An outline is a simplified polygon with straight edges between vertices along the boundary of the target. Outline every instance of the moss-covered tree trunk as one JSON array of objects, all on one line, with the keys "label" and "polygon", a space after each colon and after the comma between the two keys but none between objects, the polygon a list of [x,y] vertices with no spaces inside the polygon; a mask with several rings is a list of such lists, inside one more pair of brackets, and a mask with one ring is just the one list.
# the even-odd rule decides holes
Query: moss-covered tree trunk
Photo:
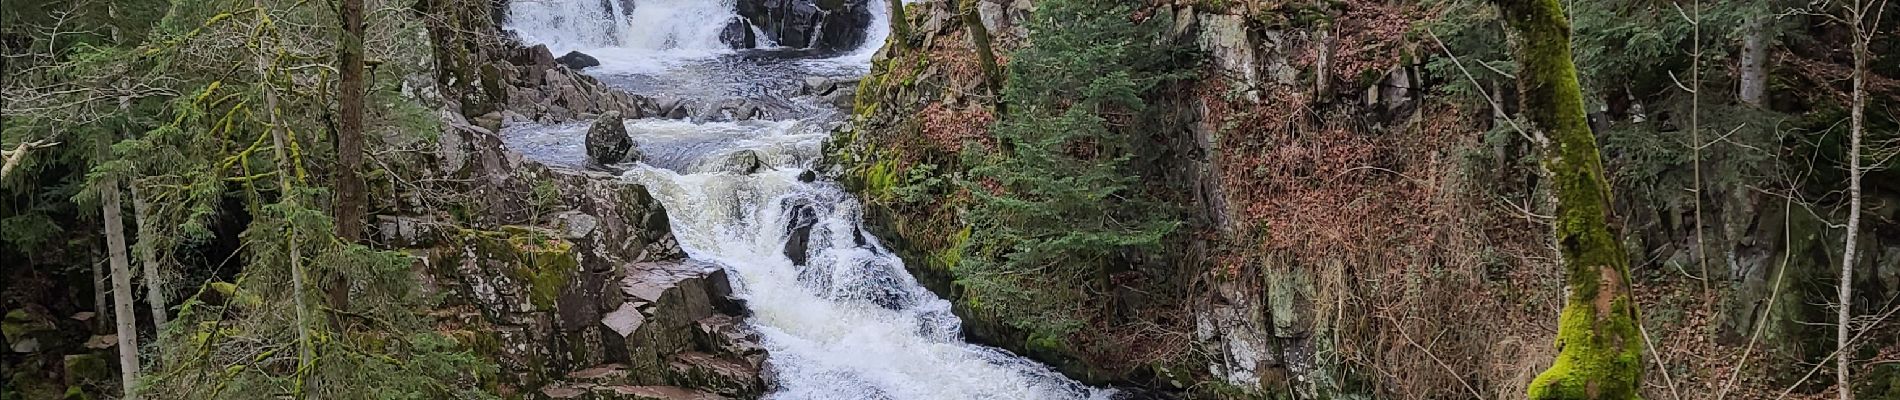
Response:
[{"label": "moss-covered tree trunk", "polygon": [[967,30],[978,59],[979,67],[984,75],[985,85],[992,96],[1000,96],[1002,74],[998,67],[987,28],[982,23],[977,4],[981,0],[960,0],[959,7],[959,14]]},{"label": "moss-covered tree trunk", "polygon": [[1628,288],[1628,260],[1614,229],[1610,225],[1610,194],[1593,133],[1588,126],[1582,95],[1571,56],[1569,23],[1557,0],[1494,0],[1513,33],[1522,110],[1535,130],[1545,137],[1545,164],[1557,202],[1555,238],[1566,276],[1568,297],[1561,315],[1557,342],[1560,351],[1552,367],[1535,378],[1528,391],[1529,399],[1637,399],[1643,367],[1641,359],[1642,345],[1636,310]]},{"label": "moss-covered tree trunk", "polygon": [[908,42],[910,34],[903,0],[889,0],[888,5],[890,9],[888,14],[890,19],[891,29],[890,43],[897,49],[903,49]]}]

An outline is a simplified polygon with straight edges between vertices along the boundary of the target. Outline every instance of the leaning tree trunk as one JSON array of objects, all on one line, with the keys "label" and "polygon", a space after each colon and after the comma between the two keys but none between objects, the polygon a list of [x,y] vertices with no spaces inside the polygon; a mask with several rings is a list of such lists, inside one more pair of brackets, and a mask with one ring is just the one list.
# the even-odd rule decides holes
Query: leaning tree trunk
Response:
[{"label": "leaning tree trunk", "polygon": [[137,229],[139,242],[135,247],[141,259],[141,264],[147,296],[147,301],[150,306],[155,328],[162,332],[168,322],[167,303],[164,293],[164,281],[161,277],[157,260],[157,230],[148,203],[135,183],[129,186],[134,205],[134,218]]},{"label": "leaning tree trunk", "polygon": [[1000,101],[1000,92],[1003,78],[995,57],[991,43],[991,37],[986,27],[982,22],[977,5],[980,0],[960,0],[958,12],[967,30],[976,54],[980,69],[984,76],[986,89]]},{"label": "leaning tree trunk", "polygon": [[1610,225],[1610,192],[1594,136],[1587,124],[1584,104],[1571,55],[1569,24],[1557,0],[1494,0],[1514,35],[1522,108],[1533,128],[1546,137],[1544,165],[1556,198],[1555,240],[1565,273],[1568,297],[1561,315],[1556,345],[1561,349],[1553,365],[1534,379],[1528,390],[1529,399],[1637,399],[1643,367],[1641,359],[1642,345],[1636,309],[1628,288],[1628,260],[1616,232]]},{"label": "leaning tree trunk", "polygon": [[[100,193],[105,235],[107,240],[116,328],[123,394],[122,399],[136,400],[134,389],[138,381],[139,369],[138,349],[129,261],[123,227],[119,182],[116,178],[101,183]],[[101,145],[102,160],[110,153]]]}]

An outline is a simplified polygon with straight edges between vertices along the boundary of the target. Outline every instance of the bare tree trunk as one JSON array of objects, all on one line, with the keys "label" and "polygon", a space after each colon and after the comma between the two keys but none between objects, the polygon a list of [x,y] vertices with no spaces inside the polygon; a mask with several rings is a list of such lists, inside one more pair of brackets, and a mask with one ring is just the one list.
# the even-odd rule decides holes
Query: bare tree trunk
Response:
[{"label": "bare tree trunk", "polygon": [[1710,275],[1707,261],[1703,207],[1704,199],[1704,190],[1702,168],[1703,157],[1702,152],[1703,144],[1700,138],[1699,116],[1700,64],[1702,54],[1700,44],[1700,8],[1699,1],[1694,1],[1691,7],[1692,14],[1693,42],[1690,92],[1691,98],[1690,128],[1692,139],[1691,143],[1693,170],[1693,183],[1695,230],[1696,259],[1700,272],[1700,282],[1705,295],[1711,295],[1709,285]]},{"label": "bare tree trunk", "polygon": [[105,272],[104,268],[95,257],[91,262],[94,288],[94,306],[95,314],[93,318],[95,333],[105,333],[111,324],[110,314],[105,310],[110,300],[109,293],[109,279]]},{"label": "bare tree trunk", "polygon": [[1767,84],[1766,64],[1769,30],[1766,26],[1766,18],[1759,16],[1749,18],[1743,28],[1743,36],[1742,51],[1740,55],[1740,85],[1738,95],[1741,102],[1750,106],[1761,107]]},{"label": "bare tree trunk", "polygon": [[1643,373],[1643,348],[1636,306],[1629,288],[1628,257],[1619,241],[1620,235],[1611,224],[1610,189],[1593,132],[1589,128],[1570,46],[1570,25],[1558,0],[1493,0],[1510,29],[1519,70],[1518,80],[1522,112],[1538,134],[1546,137],[1544,163],[1556,202],[1555,241],[1566,277],[1567,294],[1559,325],[1557,341],[1559,352],[1551,368],[1536,376],[1526,392],[1531,400],[1611,399],[1637,399]]},{"label": "bare tree trunk", "polygon": [[[339,12],[343,30],[338,62],[340,71],[339,94],[339,109],[337,189],[335,232],[344,242],[355,243],[361,240],[368,200],[364,185],[357,172],[362,163],[364,84],[364,42],[363,0],[342,0]],[[338,274],[325,283],[328,304],[334,308],[347,311],[350,300],[348,294],[349,282]]]},{"label": "bare tree trunk", "polygon": [[167,308],[168,304],[164,294],[165,281],[159,273],[157,257],[157,235],[150,209],[137,184],[131,184],[130,191],[134,203],[135,221],[138,231],[138,243],[135,247],[140,257],[147,299],[150,306],[155,328],[161,332],[168,323]]},{"label": "bare tree trunk", "polygon": [[1868,54],[1869,37],[1863,33],[1862,16],[1864,9],[1860,1],[1855,1],[1847,16],[1852,20],[1848,24],[1853,37],[1852,49],[1853,59],[1849,146],[1847,157],[1849,162],[1848,187],[1848,217],[1838,290],[1836,374],[1840,400],[1851,400],[1853,396],[1850,375],[1853,353],[1849,327],[1852,316],[1852,290],[1858,228],[1861,214],[1861,181],[1863,174],[1861,166],[1861,145],[1864,128],[1864,106],[1865,102],[1864,79]]},{"label": "bare tree trunk", "polygon": [[[114,309],[122,385],[124,392],[123,399],[133,400],[137,398],[134,392],[140,371],[137,337],[129,263],[123,226],[119,183],[116,178],[102,183],[101,199],[110,266]],[[103,160],[111,154],[102,143],[99,151]]]}]

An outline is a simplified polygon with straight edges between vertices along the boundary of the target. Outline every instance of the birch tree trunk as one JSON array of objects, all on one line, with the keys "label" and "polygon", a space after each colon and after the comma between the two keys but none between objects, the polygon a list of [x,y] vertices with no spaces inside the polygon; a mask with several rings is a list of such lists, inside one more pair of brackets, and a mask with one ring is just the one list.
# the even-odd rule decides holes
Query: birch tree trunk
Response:
[{"label": "birch tree trunk", "polygon": [[1867,62],[1869,37],[1863,32],[1862,19],[1864,8],[1860,1],[1854,1],[1848,13],[1849,21],[1848,25],[1853,38],[1852,45],[1853,59],[1849,146],[1847,157],[1849,163],[1848,178],[1848,217],[1838,286],[1836,374],[1840,400],[1849,400],[1853,398],[1850,374],[1853,354],[1850,332],[1850,323],[1852,316],[1852,290],[1858,230],[1861,214],[1861,183],[1863,172],[1861,165],[1861,149],[1864,130],[1864,107],[1865,101],[1864,78]]},{"label": "birch tree trunk", "polygon": [[[116,178],[102,183],[101,194],[104,227],[109,257],[117,341],[124,399],[133,400],[137,399],[134,391],[140,371],[137,337],[129,263],[123,226],[119,183]],[[103,160],[110,153],[102,143],[99,151]]]},{"label": "birch tree trunk", "polygon": [[1560,318],[1557,342],[1560,351],[1553,365],[1534,379],[1526,396],[1534,400],[1569,399],[1637,399],[1643,370],[1642,345],[1635,304],[1628,288],[1628,258],[1619,241],[1620,236],[1610,225],[1610,193],[1593,132],[1588,127],[1583,99],[1571,55],[1569,22],[1557,0],[1494,0],[1513,35],[1522,111],[1540,135],[1546,135],[1544,166],[1556,199],[1555,241],[1565,273],[1568,296]]}]

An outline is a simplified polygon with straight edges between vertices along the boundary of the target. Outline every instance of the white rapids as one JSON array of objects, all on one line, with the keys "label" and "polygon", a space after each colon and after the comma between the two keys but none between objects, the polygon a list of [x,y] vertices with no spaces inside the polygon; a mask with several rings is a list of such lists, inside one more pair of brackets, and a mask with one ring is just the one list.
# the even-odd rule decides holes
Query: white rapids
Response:
[{"label": "white rapids", "polygon": [[[747,322],[759,331],[768,354],[772,390],[766,398],[784,400],[909,399],[1108,399],[1115,391],[1084,386],[1038,363],[995,348],[965,342],[950,303],[924,288],[906,271],[903,262],[863,227],[860,203],[841,186],[821,176],[812,182],[800,181],[800,174],[819,168],[822,147],[837,119],[835,110],[810,112],[777,120],[701,122],[657,119],[628,120],[627,129],[646,157],[623,176],[644,185],[668,210],[673,232],[690,257],[722,266],[730,272],[736,292],[753,312]],[[716,26],[711,31],[686,29],[664,33],[677,36],[656,45],[657,33],[619,32],[625,25],[602,29],[593,24],[547,23],[558,18],[534,13],[554,11],[606,19],[608,24],[624,24],[623,18],[581,11],[601,9],[602,0],[518,0],[511,10],[509,26],[530,41],[590,50],[604,65],[587,71],[608,81],[648,82],[708,72],[681,72],[721,53],[679,52],[665,46],[696,43],[716,36],[725,19],[708,10],[717,5],[729,18],[732,0],[633,0],[633,22],[666,14],[695,21],[671,21],[676,24]],[[749,75],[747,68],[777,72],[731,78],[740,82],[787,80],[784,71],[830,74],[862,74],[885,35],[885,10],[876,5],[866,48],[826,59],[790,59],[771,61],[796,66],[723,63],[745,66],[730,74]],[[514,127],[508,141],[532,158],[571,164],[577,161],[582,125]],[[804,265],[797,265],[786,252],[788,242],[808,231]],[[749,174],[736,167],[755,157],[764,168]],[[631,30],[670,29],[670,25],[635,24]],[[774,95],[774,89],[740,90],[748,96]],[[797,100],[814,110],[818,102]]]}]

